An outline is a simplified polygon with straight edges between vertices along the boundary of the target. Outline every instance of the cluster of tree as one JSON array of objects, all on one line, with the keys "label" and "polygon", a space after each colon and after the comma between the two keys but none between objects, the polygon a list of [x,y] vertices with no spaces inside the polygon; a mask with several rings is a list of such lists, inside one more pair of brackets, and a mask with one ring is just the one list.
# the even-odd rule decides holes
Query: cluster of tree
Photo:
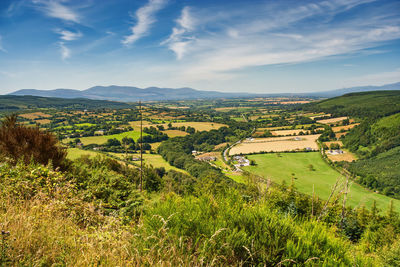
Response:
[{"label": "cluster of tree", "polygon": [[371,189],[376,190],[386,195],[400,199],[400,145],[398,147],[391,149],[376,156],[366,159],[362,159],[352,163],[348,167],[350,171],[358,176],[358,182]]},{"label": "cluster of tree", "polygon": [[329,141],[336,140],[336,138],[335,134],[331,128],[332,127],[326,126],[325,125],[324,130],[321,135],[320,135],[318,139],[320,142],[324,142]]},{"label": "cluster of tree", "polygon": [[160,142],[168,139],[168,135],[162,132],[158,128],[151,126],[149,128],[145,127],[142,131],[150,135],[142,136],[144,144],[145,143],[151,143]]}]

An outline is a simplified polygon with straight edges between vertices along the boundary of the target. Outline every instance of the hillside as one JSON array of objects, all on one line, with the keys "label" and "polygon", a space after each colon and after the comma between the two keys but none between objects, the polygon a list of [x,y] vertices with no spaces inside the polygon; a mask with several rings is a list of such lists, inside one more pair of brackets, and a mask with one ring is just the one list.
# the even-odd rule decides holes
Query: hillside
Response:
[{"label": "hillside", "polygon": [[337,97],[306,105],[305,108],[310,110],[329,113],[333,116],[348,116],[359,119],[362,123],[350,130],[348,134],[341,138],[344,146],[354,153],[360,158],[358,161],[350,163],[348,167],[351,172],[358,177],[359,182],[371,189],[377,190],[385,194],[393,197],[400,198],[400,171],[398,167],[400,164],[400,156],[399,152],[400,142],[400,91],[376,91],[372,92],[353,93]]},{"label": "hillside", "polygon": [[345,88],[326,91],[317,92],[309,93],[309,95],[314,96],[321,97],[325,97],[329,98],[339,96],[346,94],[358,92],[376,91],[389,90],[400,90],[400,82],[395,83],[391,84],[387,84],[380,86],[361,86]]},{"label": "hillside", "polygon": [[350,116],[362,118],[365,117],[371,118],[372,117],[379,117],[389,115],[400,112],[400,91],[394,90],[392,91],[377,91],[356,93],[352,93],[341,96],[328,99],[306,105],[302,108],[318,112],[323,112],[333,114],[333,116]]},{"label": "hillside", "polygon": [[0,110],[11,110],[9,111],[22,109],[43,108],[59,108],[82,109],[109,108],[127,108],[132,107],[125,103],[116,102],[100,100],[80,99],[69,99],[49,97],[44,97],[25,95],[27,96],[4,95],[0,95]]},{"label": "hillside", "polygon": [[[151,266],[155,265],[188,266],[303,266],[388,266],[397,261],[400,250],[400,221],[392,203],[385,214],[373,206],[370,210],[363,207],[345,208],[340,201],[342,193],[335,193],[332,201],[324,201],[317,197],[299,193],[294,185],[277,185],[248,176],[245,184],[239,184],[223,176],[221,172],[207,163],[193,159],[190,151],[205,145],[214,145],[226,130],[233,135],[246,124],[237,124],[238,129],[222,128],[208,132],[199,132],[187,136],[168,139],[160,147],[163,156],[176,165],[187,169],[189,174],[145,165],[143,169],[143,181],[139,170],[127,161],[115,160],[108,157],[82,157],[73,161],[67,160],[60,162],[61,169],[51,163],[54,157],[46,152],[41,160],[29,156],[48,147],[48,132],[18,124],[15,120],[5,119],[0,127],[0,200],[2,204],[0,211],[0,266]],[[28,142],[30,138],[8,138],[27,131],[35,131],[38,142]],[[52,143],[51,147],[63,150],[57,143]],[[26,157],[17,152],[22,149]]]},{"label": "hillside", "polygon": [[371,158],[360,160],[355,162],[350,165],[350,170],[360,176],[359,182],[365,186],[371,189],[377,190],[381,192],[386,195],[393,196],[399,198],[400,194],[400,146],[396,147]]}]

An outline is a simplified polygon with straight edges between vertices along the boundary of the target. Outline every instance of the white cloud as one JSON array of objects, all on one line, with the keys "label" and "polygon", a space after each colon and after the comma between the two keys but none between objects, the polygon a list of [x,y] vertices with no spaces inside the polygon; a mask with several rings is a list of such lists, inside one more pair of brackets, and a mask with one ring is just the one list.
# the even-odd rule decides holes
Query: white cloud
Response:
[{"label": "white cloud", "polygon": [[75,11],[61,3],[65,1],[55,0],[32,0],[34,4],[37,4],[37,8],[47,15],[47,16],[60,19],[65,21],[79,23],[80,21],[80,17]]},{"label": "white cloud", "polygon": [[65,41],[72,41],[80,38],[81,36],[82,38],[82,33],[80,32],[73,32],[66,30],[57,29],[56,32],[57,33],[61,35],[60,38]]},{"label": "white cloud", "polygon": [[66,46],[65,46],[64,42],[60,42],[59,44],[61,55],[62,60],[65,60],[71,57],[71,50]]},{"label": "white cloud", "polygon": [[190,12],[190,8],[186,6],[182,10],[180,18],[177,21],[178,24],[184,29],[189,30],[193,30],[195,25],[195,23],[194,19],[191,15]]},{"label": "white cloud", "polygon": [[7,52],[2,45],[2,37],[0,34],[0,51],[5,52]]},{"label": "white cloud", "polygon": [[131,35],[125,36],[122,42],[125,46],[133,43],[147,34],[150,29],[152,24],[156,22],[155,13],[164,7],[166,3],[166,0],[149,0],[149,2],[144,6],[140,8],[136,11],[135,16],[137,21],[136,25],[131,27]]},{"label": "white cloud", "polygon": [[168,39],[162,42],[161,45],[168,45],[168,48],[175,53],[178,60],[183,58],[186,53],[189,46],[195,39],[190,33],[195,29],[196,21],[192,15],[191,17],[190,8],[188,7],[184,7],[181,12],[180,17],[176,21],[177,25],[172,30],[172,32],[168,38]]},{"label": "white cloud", "polygon": [[[383,42],[400,39],[399,17],[389,12],[384,16],[378,14],[366,20],[356,16],[337,22],[333,22],[326,17],[335,17],[342,12],[356,6],[370,1],[342,0],[327,2],[319,2],[302,5],[302,1],[291,7],[287,7],[274,3],[268,3],[263,7],[256,6],[252,9],[242,8],[241,13],[236,10],[232,17],[218,11],[183,9],[180,17],[169,38],[162,43],[175,53],[178,59],[186,58],[181,65],[182,78],[188,81],[215,79],[220,76],[224,79],[235,74],[236,70],[251,67],[278,64],[290,64],[318,60],[325,57],[351,54],[375,47]],[[216,14],[213,18],[202,19],[207,13]],[[315,23],[304,23],[304,19],[312,19]]]}]

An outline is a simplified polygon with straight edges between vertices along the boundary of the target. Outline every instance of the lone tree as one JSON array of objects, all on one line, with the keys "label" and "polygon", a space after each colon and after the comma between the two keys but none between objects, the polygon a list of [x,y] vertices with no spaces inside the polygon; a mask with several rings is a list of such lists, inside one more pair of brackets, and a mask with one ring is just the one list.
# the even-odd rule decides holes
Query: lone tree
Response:
[{"label": "lone tree", "polygon": [[1,123],[0,130],[0,154],[10,158],[15,162],[22,158],[28,164],[32,159],[36,162],[46,165],[51,161],[54,167],[60,167],[61,169],[65,169],[65,158],[67,154],[66,149],[60,146],[55,135],[49,132],[40,130],[38,127],[29,127],[22,125],[17,122],[17,115],[10,115],[5,117]]}]

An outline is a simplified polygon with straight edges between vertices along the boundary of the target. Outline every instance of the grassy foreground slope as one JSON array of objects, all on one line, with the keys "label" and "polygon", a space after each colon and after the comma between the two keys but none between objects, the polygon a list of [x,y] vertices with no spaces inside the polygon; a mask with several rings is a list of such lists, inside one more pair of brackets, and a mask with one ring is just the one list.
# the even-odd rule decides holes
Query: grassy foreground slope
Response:
[{"label": "grassy foreground slope", "polygon": [[[243,168],[250,172],[270,179],[274,182],[281,184],[283,180],[288,186],[291,182],[292,173],[294,175],[296,188],[301,192],[307,194],[312,195],[312,189],[314,185],[316,195],[325,200],[329,197],[332,187],[338,178],[344,181],[344,178],[330,166],[322,160],[319,152],[306,152],[302,153],[276,153],[252,155],[247,157],[251,160],[255,160],[257,165]],[[374,193],[355,183],[352,183],[348,197],[348,204],[354,207],[364,204],[366,207],[370,208],[375,200],[378,208],[385,211],[389,206],[391,198],[383,195]],[[393,200],[396,210],[400,212],[400,200]],[[309,169],[311,164],[313,170]]]}]

